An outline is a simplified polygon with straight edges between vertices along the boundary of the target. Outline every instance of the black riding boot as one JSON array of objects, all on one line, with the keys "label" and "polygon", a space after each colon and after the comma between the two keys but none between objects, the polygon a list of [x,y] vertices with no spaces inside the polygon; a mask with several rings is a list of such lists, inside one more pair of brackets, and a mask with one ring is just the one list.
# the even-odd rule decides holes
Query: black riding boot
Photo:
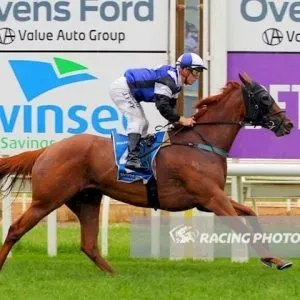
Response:
[{"label": "black riding boot", "polygon": [[144,171],[146,170],[142,165],[141,161],[139,157],[139,143],[141,136],[140,134],[136,133],[131,133],[129,134],[128,135],[128,152],[127,161],[125,165],[126,168],[135,170],[140,171]]}]

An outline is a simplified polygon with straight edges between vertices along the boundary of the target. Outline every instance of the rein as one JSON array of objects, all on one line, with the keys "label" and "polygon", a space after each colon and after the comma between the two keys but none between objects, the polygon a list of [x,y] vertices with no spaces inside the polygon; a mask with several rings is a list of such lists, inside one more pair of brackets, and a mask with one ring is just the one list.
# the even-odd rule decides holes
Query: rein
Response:
[{"label": "rein", "polygon": [[[183,143],[173,142],[170,144],[175,145],[180,145],[203,150],[217,154],[225,158],[228,156],[228,152],[220,148],[214,146],[210,143],[204,137],[201,133],[194,131],[204,142],[204,144],[202,143],[190,143],[192,142]],[[199,125],[197,126],[206,125],[231,125],[243,127],[247,124],[243,121],[209,121],[207,122],[197,122],[193,125]],[[175,136],[178,132],[176,132],[171,136]]]},{"label": "rein", "polygon": [[[285,113],[285,111],[281,110],[277,112],[266,114],[264,112],[256,97],[260,93],[266,91],[259,85],[255,83],[249,87],[242,87],[243,100],[244,100],[246,108],[246,115],[243,120],[237,121],[226,120],[222,121],[212,121],[198,122],[194,123],[195,126],[218,125],[230,125],[243,127],[248,125],[249,126],[262,126],[271,130],[273,130],[280,127],[285,120],[281,120],[281,122],[276,124],[277,123],[269,118],[281,113]],[[202,139],[204,143],[178,142],[170,142],[171,137],[175,136],[186,127],[182,126],[177,130],[170,135],[168,139],[143,155],[142,158],[158,148],[162,145],[167,144],[168,146],[175,145],[180,145],[200,149],[214,153],[226,158],[228,154],[225,150],[214,146],[208,142],[200,132],[192,131],[195,133]],[[270,97],[271,100],[270,105],[274,102],[274,98]],[[158,131],[171,124],[167,124],[165,127],[161,126]]]},{"label": "rein", "polygon": [[[220,148],[214,146],[205,139],[203,135],[198,132],[194,132],[204,141],[205,144],[201,143],[181,142],[183,143],[175,142],[170,142],[171,137],[176,136],[178,133],[187,128],[183,126],[170,135],[168,139],[161,143],[157,146],[145,153],[139,157],[144,157],[157,149],[162,145],[167,145],[169,146],[174,145],[185,146],[189,147],[203,150],[214,153],[226,158],[228,156],[228,152]],[[281,111],[264,116],[264,120],[257,122],[241,120],[242,121],[230,121],[232,120],[224,121],[215,121],[197,122],[194,124],[195,126],[216,125],[231,125],[243,127],[248,125],[251,126],[259,126],[263,125],[266,119],[272,116],[286,112],[282,109]],[[159,131],[171,124],[168,124],[164,126],[157,126],[157,131]],[[274,121],[270,121],[268,126],[271,130],[272,126],[277,126],[272,122]]]},{"label": "rein", "polygon": [[[181,126],[180,128],[170,135],[168,139],[161,143],[157,146],[140,156],[139,157],[141,158],[146,156],[157,149],[162,145],[170,146],[173,145],[185,146],[197,149],[205,150],[206,151],[215,153],[221,156],[226,158],[229,154],[224,150],[220,148],[216,147],[211,144],[204,138],[202,134],[195,132],[195,133],[201,137],[201,138],[205,143],[206,144],[201,143],[181,142],[183,143],[176,142],[172,142],[170,141],[171,137],[175,136],[180,132],[187,129],[187,127]],[[193,125],[235,125],[243,127],[246,124],[242,121],[215,121],[213,122],[197,122]],[[156,127],[160,129],[158,130],[157,131],[163,130],[162,129],[171,124],[167,124],[166,126],[162,126]],[[193,128],[188,128],[191,129]]]},{"label": "rein", "polygon": [[210,121],[208,122],[197,122],[193,125],[234,125],[241,126],[241,127],[245,126],[246,123],[243,121]]},{"label": "rein", "polygon": [[[193,148],[205,150],[206,151],[215,153],[222,156],[226,158],[229,154],[224,150],[220,148],[216,147],[211,144],[204,138],[202,134],[195,132],[195,133],[201,137],[201,138],[205,143],[206,144],[201,143],[197,143],[185,142],[187,143],[172,142],[170,141],[171,137],[175,136],[180,132],[185,129],[187,129],[187,127],[181,126],[180,128],[173,133],[169,135],[169,138],[152,149],[143,154],[144,155],[138,156],[141,158],[146,156],[157,149],[162,145],[170,146],[173,145],[185,146]],[[197,122],[193,125],[231,125],[240,126],[242,127],[249,124],[243,121],[210,121],[208,122]],[[170,123],[164,126],[158,126],[156,127],[156,131],[160,131],[172,123]],[[191,129],[193,128],[188,128]]]}]

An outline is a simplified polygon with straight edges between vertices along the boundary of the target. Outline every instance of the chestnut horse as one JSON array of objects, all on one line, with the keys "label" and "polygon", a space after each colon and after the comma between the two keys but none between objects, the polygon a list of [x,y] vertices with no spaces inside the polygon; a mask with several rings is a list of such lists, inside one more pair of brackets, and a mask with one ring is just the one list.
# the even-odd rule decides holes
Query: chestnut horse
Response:
[{"label": "chestnut horse", "polygon": [[[181,211],[196,207],[213,212],[219,216],[255,216],[254,212],[249,208],[228,198],[224,191],[227,173],[226,155],[241,127],[248,124],[259,125],[271,130],[278,136],[289,134],[293,125],[267,91],[244,74],[239,76],[243,84],[230,81],[219,95],[207,98],[196,104],[198,111],[195,116],[196,124],[193,128],[177,127],[169,131],[171,144],[161,149],[156,158],[157,182],[160,208],[169,211]],[[86,134],[70,137],[45,148],[34,151],[29,151],[10,157],[0,159],[0,178],[3,178],[2,186],[7,179],[6,175],[13,175],[10,189],[15,184],[17,176],[31,175],[32,185],[32,203],[28,209],[10,228],[5,241],[0,251],[0,267],[1,269],[10,250],[17,241],[47,215],[64,204],[78,217],[81,227],[81,250],[102,270],[112,274],[114,270],[100,254],[97,243],[101,197],[105,195],[129,204],[142,207],[149,207],[145,185],[139,182],[129,184],[117,181],[117,172],[111,139]],[[271,255],[265,246],[256,246],[262,262],[270,266],[276,265],[279,270],[292,266],[291,264]],[[240,224],[232,223],[232,230],[247,231],[247,225],[240,221]]]}]

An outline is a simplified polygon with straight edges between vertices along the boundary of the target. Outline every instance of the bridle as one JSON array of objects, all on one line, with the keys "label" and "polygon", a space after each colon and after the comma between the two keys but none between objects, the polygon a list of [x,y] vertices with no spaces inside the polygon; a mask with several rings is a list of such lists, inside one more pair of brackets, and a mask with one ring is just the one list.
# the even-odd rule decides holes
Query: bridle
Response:
[{"label": "bridle", "polygon": [[[228,120],[222,121],[217,121],[197,122],[193,125],[236,125],[241,127],[248,126],[262,126],[268,129],[272,130],[281,126],[283,121],[277,123],[269,118],[281,113],[285,113],[285,110],[281,110],[277,112],[272,113],[268,113],[269,109],[275,101],[268,93],[263,87],[256,83],[252,83],[250,87],[242,86],[243,99],[245,103],[246,109],[246,115],[243,120],[235,121]],[[261,97],[266,97],[266,99],[264,107],[258,103],[257,98],[261,93]]]},{"label": "bridle", "polygon": [[[241,127],[248,126],[261,126],[275,132],[279,129],[284,121],[283,119],[279,121],[271,118],[278,114],[285,113],[285,110],[281,110],[273,113],[269,113],[270,108],[271,108],[275,101],[272,97],[262,86],[255,82],[252,82],[252,84],[247,84],[247,86],[242,86],[242,90],[243,98],[246,108],[246,114],[243,120],[235,121],[230,120],[197,122],[194,124],[195,126],[216,125],[232,125]],[[182,145],[197,148],[216,153],[224,157],[227,157],[227,152],[210,144],[200,132],[194,130],[194,133],[198,135],[202,140],[205,144],[193,143],[171,143],[177,145]],[[180,131],[184,129],[184,127],[180,127],[172,136],[176,135]]]},{"label": "bridle", "polygon": [[274,116],[285,112],[285,110],[280,110],[277,112],[269,113],[270,107],[274,104],[275,100],[272,97],[262,86],[255,82],[250,85],[242,87],[243,98],[245,103],[246,109],[246,115],[243,121],[244,126],[248,125],[253,126],[261,126],[275,132],[282,126],[283,120],[277,122],[271,118]]}]

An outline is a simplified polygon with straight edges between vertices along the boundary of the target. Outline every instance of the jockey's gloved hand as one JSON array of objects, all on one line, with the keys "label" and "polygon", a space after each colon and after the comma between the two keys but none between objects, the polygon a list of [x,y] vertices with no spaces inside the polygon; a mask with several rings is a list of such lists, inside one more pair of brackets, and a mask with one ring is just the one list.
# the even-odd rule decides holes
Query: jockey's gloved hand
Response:
[{"label": "jockey's gloved hand", "polygon": [[181,116],[179,120],[179,124],[184,126],[193,127],[196,122],[193,117],[187,117],[189,118],[182,116]]}]

